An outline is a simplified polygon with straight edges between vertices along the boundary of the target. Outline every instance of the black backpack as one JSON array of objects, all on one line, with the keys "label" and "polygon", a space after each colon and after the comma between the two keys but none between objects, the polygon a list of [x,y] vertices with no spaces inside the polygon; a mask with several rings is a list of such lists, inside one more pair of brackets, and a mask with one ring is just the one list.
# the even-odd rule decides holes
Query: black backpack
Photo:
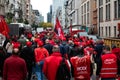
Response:
[{"label": "black backpack", "polygon": [[69,71],[68,67],[65,62],[65,59],[63,57],[62,61],[61,61],[59,66],[57,70],[56,76],[56,80],[70,80],[71,76],[70,75],[70,69]]}]

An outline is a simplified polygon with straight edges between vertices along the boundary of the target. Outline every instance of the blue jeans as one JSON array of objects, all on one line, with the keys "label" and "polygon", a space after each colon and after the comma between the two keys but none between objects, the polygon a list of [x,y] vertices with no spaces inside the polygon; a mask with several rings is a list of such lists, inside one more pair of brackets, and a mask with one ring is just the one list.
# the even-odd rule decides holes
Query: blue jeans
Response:
[{"label": "blue jeans", "polygon": [[41,61],[40,60],[40,65],[36,64],[35,71],[36,76],[37,75],[38,80],[43,80],[43,71],[42,73],[43,63],[45,62]]},{"label": "blue jeans", "polygon": [[101,78],[101,80],[117,80],[114,78]]}]

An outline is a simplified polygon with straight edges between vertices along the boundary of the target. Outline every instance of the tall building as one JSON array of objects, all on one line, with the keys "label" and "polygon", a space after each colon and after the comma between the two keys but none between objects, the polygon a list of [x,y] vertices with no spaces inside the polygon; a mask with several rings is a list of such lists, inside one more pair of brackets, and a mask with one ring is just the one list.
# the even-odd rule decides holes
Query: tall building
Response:
[{"label": "tall building", "polygon": [[25,17],[25,15],[26,11],[25,13],[26,5],[25,7],[26,0],[6,0],[5,5],[5,10],[6,18],[11,18],[12,20],[12,22],[23,22],[23,21]]},{"label": "tall building", "polygon": [[26,18],[26,10],[27,4],[26,6],[27,2],[26,0],[22,0],[22,12],[23,16],[22,17],[24,22]]},{"label": "tall building", "polygon": [[34,10],[35,20],[35,24],[38,25],[40,24],[38,23],[44,22],[44,16],[41,15],[43,14],[40,14],[38,10]]},{"label": "tall building", "polygon": [[29,23],[31,21],[29,21],[31,16],[30,13],[31,7],[30,0],[26,0],[26,19]]},{"label": "tall building", "polygon": [[53,0],[52,9],[52,22],[55,27],[56,19],[56,17],[58,17],[60,21],[62,27],[64,28],[65,26],[65,7],[64,6],[65,0]]},{"label": "tall building", "polygon": [[50,7],[50,12],[47,13],[47,22],[50,22],[51,24],[52,20],[52,4]]},{"label": "tall building", "polygon": [[98,0],[98,28],[99,26],[98,30],[99,28],[99,33],[100,37],[116,37],[117,36],[119,32],[118,31],[118,23],[120,23],[120,0]]},{"label": "tall building", "polygon": [[0,15],[5,16],[5,0],[0,0]]},{"label": "tall building", "polygon": [[49,11],[47,14],[47,22],[51,22],[52,15],[51,15]]}]

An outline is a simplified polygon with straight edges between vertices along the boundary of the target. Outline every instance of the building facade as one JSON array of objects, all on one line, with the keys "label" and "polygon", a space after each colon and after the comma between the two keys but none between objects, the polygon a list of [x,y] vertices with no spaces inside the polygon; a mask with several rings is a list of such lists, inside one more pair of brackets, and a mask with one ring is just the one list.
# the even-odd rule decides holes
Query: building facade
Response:
[{"label": "building facade", "polygon": [[[80,23],[83,27],[84,26],[90,30],[90,27],[92,27],[92,17],[93,19],[92,15],[93,17],[92,13],[91,4],[91,0],[81,0],[81,4],[80,5],[81,10],[80,13],[81,11],[80,16]],[[89,31],[88,30],[88,32],[89,32]]]},{"label": "building facade", "polygon": [[0,0],[0,15],[5,16],[5,0]]},{"label": "building facade", "polygon": [[98,21],[99,33],[100,37],[117,37],[118,33],[119,35],[118,28],[118,24],[120,21],[120,0],[98,0],[98,10],[99,12],[98,13],[99,17]]}]

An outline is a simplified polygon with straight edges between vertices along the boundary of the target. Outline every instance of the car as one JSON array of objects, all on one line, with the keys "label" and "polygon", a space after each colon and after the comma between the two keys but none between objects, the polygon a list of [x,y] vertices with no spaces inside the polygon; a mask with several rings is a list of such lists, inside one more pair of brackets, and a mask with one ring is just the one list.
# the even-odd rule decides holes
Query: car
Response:
[{"label": "car", "polygon": [[88,33],[86,32],[79,32],[79,36],[88,36]]},{"label": "car", "polygon": [[91,38],[95,41],[99,40],[97,39],[99,38],[95,35],[88,35],[88,38]]}]

